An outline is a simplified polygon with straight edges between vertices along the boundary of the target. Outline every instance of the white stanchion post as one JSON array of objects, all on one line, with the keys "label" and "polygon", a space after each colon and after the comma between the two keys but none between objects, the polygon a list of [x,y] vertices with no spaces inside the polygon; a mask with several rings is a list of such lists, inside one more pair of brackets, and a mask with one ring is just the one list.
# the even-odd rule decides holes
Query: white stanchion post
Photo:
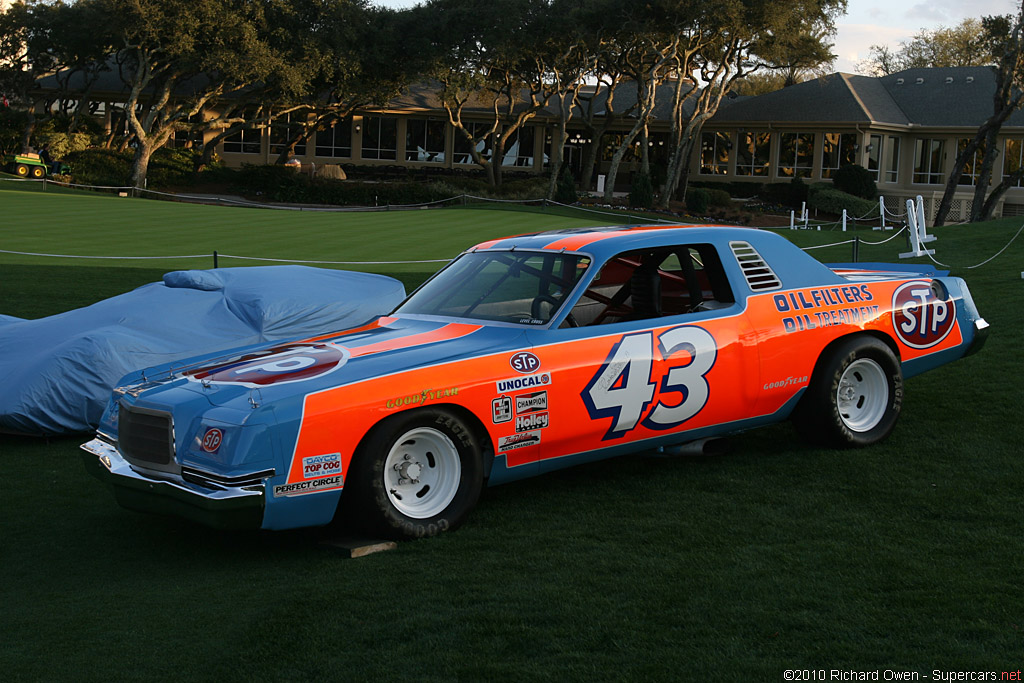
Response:
[{"label": "white stanchion post", "polygon": [[791,210],[791,217],[790,215],[791,221],[790,227],[791,231],[796,229],[795,222],[795,210]]},{"label": "white stanchion post", "polygon": [[842,231],[845,232],[847,231],[847,210],[843,208],[842,219]]},{"label": "white stanchion post", "polygon": [[934,254],[934,250],[923,249],[921,245],[920,234],[923,217],[922,213],[923,205],[921,204],[915,205],[915,200],[907,199],[907,221],[910,240],[912,251],[899,254],[899,258],[911,258]]},{"label": "white stanchion post", "polygon": [[917,211],[919,234],[919,243],[928,243],[934,241],[937,237],[927,234],[926,216],[924,209],[923,199],[921,195],[916,196],[917,206]]}]

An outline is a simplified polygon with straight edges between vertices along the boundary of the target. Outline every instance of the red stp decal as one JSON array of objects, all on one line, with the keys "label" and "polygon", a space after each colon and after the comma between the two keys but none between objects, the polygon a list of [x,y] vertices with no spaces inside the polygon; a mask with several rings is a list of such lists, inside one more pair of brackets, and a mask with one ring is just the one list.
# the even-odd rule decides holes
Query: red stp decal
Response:
[{"label": "red stp decal", "polygon": [[914,348],[921,349],[932,347],[942,341],[949,333],[955,322],[954,302],[941,300],[935,294],[929,281],[913,281],[902,285],[893,293],[892,316],[894,330],[901,341]]},{"label": "red stp decal", "polygon": [[214,428],[209,428],[203,436],[201,447],[203,451],[211,453],[216,453],[223,440],[223,435],[220,429]]},{"label": "red stp decal", "polygon": [[523,351],[515,354],[510,359],[510,366],[518,372],[525,374],[535,372],[540,366],[540,361],[536,355],[530,352]]},{"label": "red stp decal", "polygon": [[314,343],[278,347],[240,357],[225,364],[187,373],[190,379],[217,384],[241,384],[251,386],[262,386],[306,380],[332,372],[345,364],[350,356],[348,348],[328,343]]}]

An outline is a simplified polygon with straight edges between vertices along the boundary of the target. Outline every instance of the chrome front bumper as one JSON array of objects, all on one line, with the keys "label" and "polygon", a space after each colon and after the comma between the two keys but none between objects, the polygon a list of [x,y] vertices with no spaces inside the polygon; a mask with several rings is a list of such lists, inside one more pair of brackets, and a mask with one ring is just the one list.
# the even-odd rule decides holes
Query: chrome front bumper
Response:
[{"label": "chrome front bumper", "polygon": [[184,517],[215,528],[259,528],[262,524],[265,500],[265,489],[262,484],[216,489],[197,486],[174,475],[159,476],[141,473],[133,468],[112,445],[100,438],[81,445],[85,466],[93,475],[112,486],[118,503],[129,509],[146,512]]}]

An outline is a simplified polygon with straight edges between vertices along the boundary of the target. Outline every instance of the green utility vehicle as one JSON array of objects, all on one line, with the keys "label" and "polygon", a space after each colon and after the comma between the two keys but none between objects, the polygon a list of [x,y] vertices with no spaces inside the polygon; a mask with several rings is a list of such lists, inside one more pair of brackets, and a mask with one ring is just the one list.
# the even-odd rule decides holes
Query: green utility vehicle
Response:
[{"label": "green utility vehicle", "polygon": [[[8,155],[4,157],[3,163],[5,170],[18,176],[39,179],[43,178],[52,173],[52,169],[35,152],[17,155]],[[70,172],[70,168],[65,164],[59,163],[58,172],[62,174]]]}]

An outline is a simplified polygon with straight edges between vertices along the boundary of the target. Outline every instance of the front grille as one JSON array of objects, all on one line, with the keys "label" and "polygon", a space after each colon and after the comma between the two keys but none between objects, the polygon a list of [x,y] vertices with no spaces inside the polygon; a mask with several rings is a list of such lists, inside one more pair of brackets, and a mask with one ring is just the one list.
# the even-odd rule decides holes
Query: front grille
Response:
[{"label": "front grille", "polygon": [[119,406],[118,429],[118,446],[120,451],[129,462],[140,466],[166,470],[173,463],[174,447],[173,425],[171,415],[167,412],[128,406],[122,401]]},{"label": "front grille", "polygon": [[275,475],[275,470],[271,469],[232,477],[209,472],[192,467],[182,467],[182,477],[185,481],[209,488],[231,488],[251,486],[261,485],[266,479]]}]

